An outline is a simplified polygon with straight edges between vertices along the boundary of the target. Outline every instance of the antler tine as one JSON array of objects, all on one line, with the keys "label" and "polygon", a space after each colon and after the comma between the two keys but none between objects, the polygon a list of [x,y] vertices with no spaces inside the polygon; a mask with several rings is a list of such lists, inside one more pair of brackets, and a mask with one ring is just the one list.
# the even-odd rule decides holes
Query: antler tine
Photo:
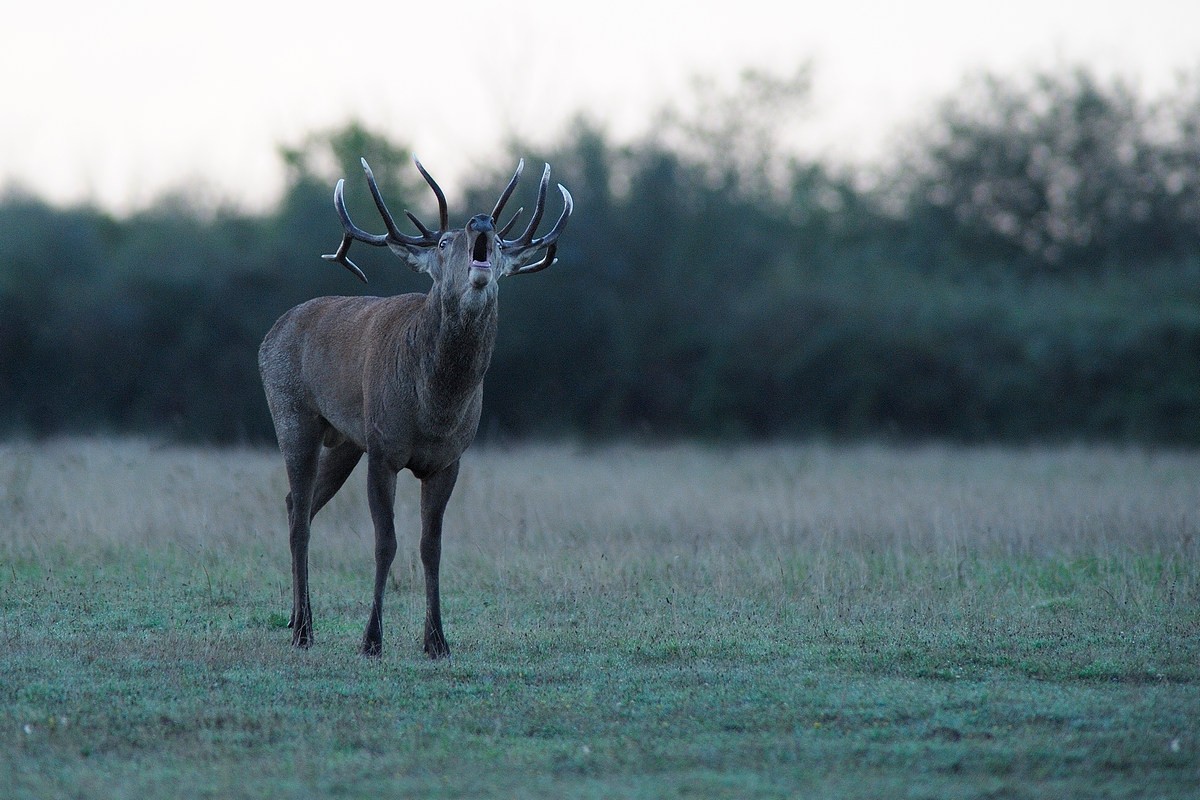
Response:
[{"label": "antler tine", "polygon": [[497,235],[501,240],[506,236],[515,225],[521,216],[525,208],[520,207],[515,213],[508,223],[506,224],[498,231]]},{"label": "antler tine", "polygon": [[375,246],[382,246],[386,244],[386,236],[370,234],[357,227],[351,220],[345,206],[344,195],[344,179],[339,179],[334,190],[334,204],[344,230],[343,238],[335,254],[325,254],[322,258],[339,263],[354,274],[365,283],[367,280],[365,274],[348,258],[347,254],[352,241],[357,240]]},{"label": "antler tine", "polygon": [[370,191],[390,236],[404,241],[405,235],[400,233],[383,199],[371,169],[365,158],[359,159],[365,173]]},{"label": "antler tine", "polygon": [[510,273],[512,275],[531,274],[545,269],[557,262],[556,253],[557,245],[553,243],[549,245],[543,258],[537,262],[517,269]]},{"label": "antler tine", "polygon": [[336,253],[322,255],[323,259],[336,262],[340,264],[353,273],[364,283],[368,282],[366,276],[357,265],[346,256],[350,245],[354,237],[349,233],[344,234]]},{"label": "antler tine", "polygon": [[532,241],[532,237],[544,213],[546,193],[548,188],[550,172],[550,165],[546,164],[539,184],[537,200],[532,218],[524,231],[517,239],[512,241],[511,244],[517,244],[528,247]]},{"label": "antler tine", "polygon": [[564,207],[560,216],[551,230],[543,236],[533,240],[528,245],[533,248],[549,245],[553,250],[554,244],[564,228],[573,210],[573,199],[568,190],[561,184],[556,184],[563,196]]},{"label": "antler tine", "polygon": [[371,234],[357,227],[350,219],[344,200],[344,179],[339,179],[334,189],[334,204],[345,232],[347,236],[373,246],[384,246],[387,242],[387,235],[379,235]]},{"label": "antler tine", "polygon": [[524,167],[524,159],[520,159],[516,169],[506,188],[499,199],[490,216],[492,221],[493,225],[497,224],[504,206],[514,191]]},{"label": "antler tine", "polygon": [[[439,203],[439,233],[447,231],[449,228],[448,211],[446,199],[441,189],[418,159],[414,156],[414,163],[421,174],[433,191]],[[424,226],[419,226],[425,231]]]},{"label": "antler tine", "polygon": [[419,229],[426,240],[436,240],[438,236],[438,232],[433,231],[423,224],[420,219],[410,212],[406,210],[405,213],[409,220]]},{"label": "antler tine", "polygon": [[373,173],[366,160],[360,158],[372,196],[388,230],[388,234],[384,237],[384,245],[389,239],[399,243],[414,245],[427,245],[437,238],[438,233],[431,231],[407,210],[405,213],[421,232],[422,236],[416,237],[400,232],[386,206],[376,182]]}]

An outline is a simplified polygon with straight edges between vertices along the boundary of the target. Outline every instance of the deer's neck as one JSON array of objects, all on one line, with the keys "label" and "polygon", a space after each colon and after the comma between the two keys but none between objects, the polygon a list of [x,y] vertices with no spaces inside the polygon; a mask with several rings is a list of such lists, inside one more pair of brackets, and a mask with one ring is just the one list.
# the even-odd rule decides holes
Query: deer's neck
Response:
[{"label": "deer's neck", "polygon": [[419,399],[425,418],[438,417],[441,422],[460,417],[479,401],[484,377],[489,366],[495,344],[498,316],[494,292],[486,301],[468,309],[456,298],[429,297],[421,326],[422,374],[420,378]]}]

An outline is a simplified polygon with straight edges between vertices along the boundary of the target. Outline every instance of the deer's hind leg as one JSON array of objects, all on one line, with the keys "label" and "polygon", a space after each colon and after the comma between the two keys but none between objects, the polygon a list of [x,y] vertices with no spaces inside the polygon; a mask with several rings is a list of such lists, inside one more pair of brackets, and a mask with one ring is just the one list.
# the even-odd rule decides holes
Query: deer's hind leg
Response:
[{"label": "deer's hind leg", "polygon": [[310,514],[310,521],[318,513],[341,488],[362,457],[363,451],[348,439],[322,449],[319,461],[313,502]]},{"label": "deer's hind leg", "polygon": [[289,522],[289,541],[292,559],[293,595],[293,607],[289,625],[292,629],[292,645],[307,649],[313,642],[313,628],[308,586],[308,552],[313,504],[322,438],[322,424],[319,418],[295,415],[285,419],[276,418],[276,432],[284,459],[290,490],[286,500]]}]

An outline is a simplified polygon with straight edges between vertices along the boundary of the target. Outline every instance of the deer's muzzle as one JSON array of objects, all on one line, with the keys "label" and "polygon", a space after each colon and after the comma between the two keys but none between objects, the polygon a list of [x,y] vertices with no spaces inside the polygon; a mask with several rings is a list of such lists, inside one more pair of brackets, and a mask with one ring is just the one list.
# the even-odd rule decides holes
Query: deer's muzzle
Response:
[{"label": "deer's muzzle", "polygon": [[466,227],[469,236],[471,236],[471,259],[472,279],[475,280],[477,270],[490,272],[492,266],[491,257],[495,239],[494,226],[490,218],[485,215],[478,215],[470,220]]}]

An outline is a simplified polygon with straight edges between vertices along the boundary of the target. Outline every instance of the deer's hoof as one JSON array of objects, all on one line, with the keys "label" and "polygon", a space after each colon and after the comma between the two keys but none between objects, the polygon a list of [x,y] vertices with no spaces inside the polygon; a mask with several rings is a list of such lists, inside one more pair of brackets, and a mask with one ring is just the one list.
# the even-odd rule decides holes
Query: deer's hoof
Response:
[{"label": "deer's hoof", "polygon": [[450,649],[446,641],[444,635],[439,634],[427,636],[424,643],[424,652],[432,659],[438,659],[450,656]]},{"label": "deer's hoof", "polygon": [[297,648],[302,649],[307,649],[311,647],[313,643],[313,632],[311,619],[298,624],[294,619],[288,624],[292,631],[292,645]]}]

